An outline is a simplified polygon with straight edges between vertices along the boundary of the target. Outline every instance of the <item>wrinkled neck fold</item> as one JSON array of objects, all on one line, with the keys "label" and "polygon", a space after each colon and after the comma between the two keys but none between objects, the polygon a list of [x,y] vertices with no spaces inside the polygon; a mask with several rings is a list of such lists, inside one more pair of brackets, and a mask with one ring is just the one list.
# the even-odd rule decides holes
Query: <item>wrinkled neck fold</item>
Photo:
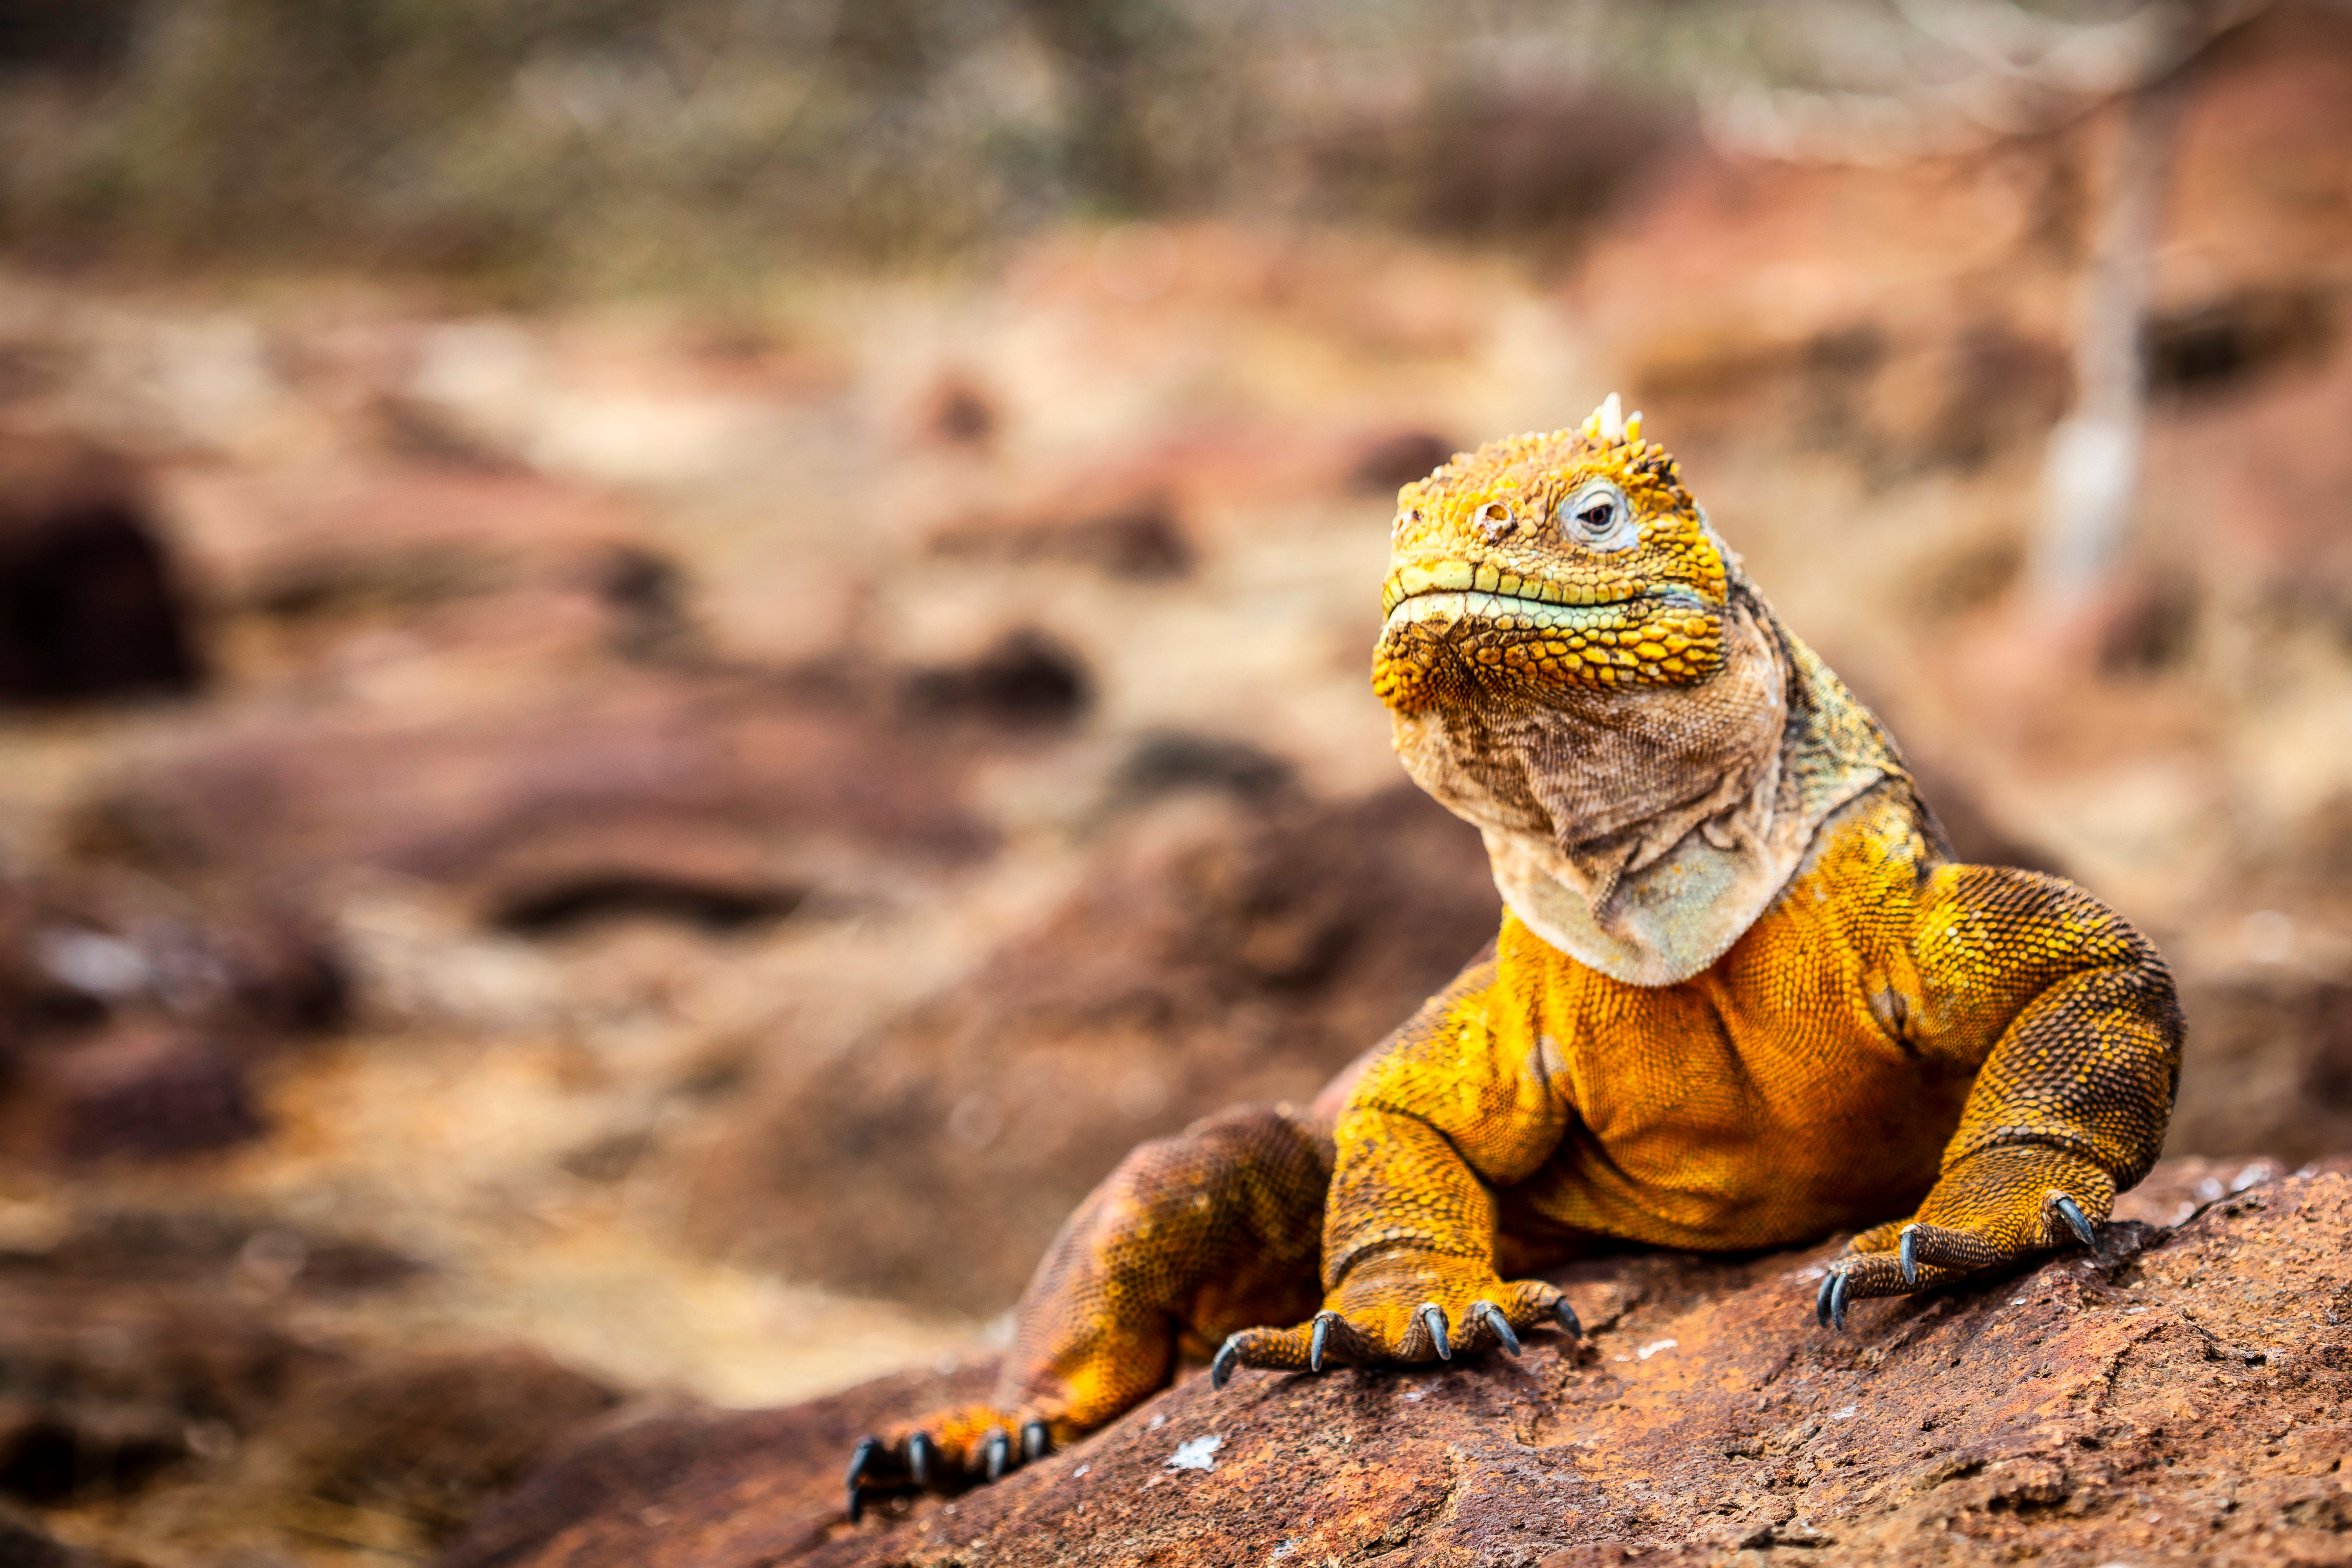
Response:
[{"label": "wrinkled neck fold", "polygon": [[1492,703],[1473,713],[1437,712],[1397,720],[1397,749],[1418,783],[1483,831],[1498,890],[1510,911],[1538,936],[1591,967],[1633,985],[1662,986],[1683,981],[1710,967],[1769,905],[1797,870],[1825,817],[1884,778],[1907,776],[1887,736],[1812,652],[1783,629],[1758,595],[1741,584],[1726,611],[1727,663],[1717,674],[1698,685],[1571,695],[1560,705]]}]

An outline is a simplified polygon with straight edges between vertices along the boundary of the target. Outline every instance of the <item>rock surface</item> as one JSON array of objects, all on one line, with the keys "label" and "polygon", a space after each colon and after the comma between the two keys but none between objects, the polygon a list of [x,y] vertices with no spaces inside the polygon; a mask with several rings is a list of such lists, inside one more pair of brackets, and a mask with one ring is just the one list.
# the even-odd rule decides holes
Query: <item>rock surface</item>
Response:
[{"label": "rock surface", "polygon": [[[2352,1432],[2343,1410],[2352,1385],[2352,1160],[2224,1192],[2174,1229],[2126,1219],[2110,1229],[2106,1267],[2074,1253],[1979,1289],[1859,1307],[1843,1334],[1814,1325],[1815,1281],[1833,1246],[1739,1261],[1650,1253],[1589,1261],[1559,1274],[1591,1332],[1582,1345],[1542,1337],[1521,1360],[1309,1377],[1244,1373],[1221,1395],[1195,1375],[1086,1442],[961,1499],[887,1505],[856,1527],[840,1517],[840,1465],[866,1427],[977,1387],[984,1368],[896,1377],[791,1410],[671,1413],[598,1435],[551,1463],[449,1550],[440,1568],[750,1568],[750,1564],[1381,1563],[1481,1564],[1769,1562],[1775,1549],[1805,1548],[1804,1562],[2352,1563]],[[2158,1169],[2137,1208],[2167,1208],[2214,1173],[2178,1165]]]}]

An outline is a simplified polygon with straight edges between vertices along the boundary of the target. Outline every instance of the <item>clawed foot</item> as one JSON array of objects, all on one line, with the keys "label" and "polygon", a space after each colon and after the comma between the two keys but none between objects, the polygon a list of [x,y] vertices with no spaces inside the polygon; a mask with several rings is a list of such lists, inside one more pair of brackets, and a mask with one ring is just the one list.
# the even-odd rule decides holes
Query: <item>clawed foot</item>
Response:
[{"label": "clawed foot", "polygon": [[[2099,1221],[2076,1194],[2055,1186],[2043,1189],[2038,1208],[2021,1218],[2013,1203],[1970,1225],[1934,1222],[1968,1218],[1969,1193],[1961,1192],[1956,1203],[1941,1185],[1913,1220],[1878,1228],[1857,1238],[1847,1254],[1830,1264],[1816,1296],[1815,1315],[1821,1326],[1843,1331],[1852,1301],[1907,1293],[1958,1280],[2074,1241],[2105,1262]],[[2095,1182],[2081,1182],[2102,1220],[2112,1202],[2112,1188],[2102,1176]]]},{"label": "clawed foot", "polygon": [[930,1490],[953,1491],[983,1481],[995,1481],[1013,1469],[1044,1457],[1054,1447],[1050,1423],[1035,1414],[982,1406],[949,1412],[916,1424],[890,1437],[866,1436],[855,1448],[846,1474],[846,1516],[853,1524],[861,1518],[866,1502],[875,1497]]},{"label": "clawed foot", "polygon": [[1331,1364],[1360,1365],[1453,1359],[1455,1354],[1498,1348],[1516,1358],[1522,1351],[1520,1334],[1548,1323],[1580,1336],[1581,1324],[1557,1288],[1537,1281],[1507,1283],[1464,1260],[1382,1259],[1356,1272],[1308,1322],[1286,1329],[1252,1328],[1229,1335],[1211,1364],[1212,1386],[1222,1390],[1238,1366],[1319,1373]]}]

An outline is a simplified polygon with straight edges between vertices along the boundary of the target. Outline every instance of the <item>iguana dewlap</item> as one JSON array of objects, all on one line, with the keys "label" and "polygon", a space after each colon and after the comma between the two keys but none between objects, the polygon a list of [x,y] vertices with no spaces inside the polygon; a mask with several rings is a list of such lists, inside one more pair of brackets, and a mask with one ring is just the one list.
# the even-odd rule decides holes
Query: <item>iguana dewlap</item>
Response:
[{"label": "iguana dewlap", "polygon": [[940,1414],[861,1445],[850,1475],[853,1516],[866,1490],[993,1476],[1109,1420],[1171,1379],[1181,1354],[1210,1355],[1220,1385],[1239,1366],[1318,1370],[1328,1362],[1422,1361],[1501,1344],[1568,1313],[1556,1288],[1528,1275],[1593,1247],[1629,1241],[1701,1250],[1760,1249],[1858,1231],[1822,1285],[1821,1320],[1842,1328],[1851,1300],[1909,1291],[2081,1239],[2157,1157],[2177,1084],[2181,1024],[2170,975],[2149,942],[2078,887],[2051,875],[1957,863],[1886,734],[1762,601],[1682,485],[1676,465],[1610,402],[1579,430],[1510,438],[1461,457],[1401,492],[1372,679],[1415,780],[1483,831],[1507,913],[1491,947],[1311,1108],[1237,1108],[1135,1150],[1066,1224],[1019,1306],[1015,1347],[991,1404]]}]

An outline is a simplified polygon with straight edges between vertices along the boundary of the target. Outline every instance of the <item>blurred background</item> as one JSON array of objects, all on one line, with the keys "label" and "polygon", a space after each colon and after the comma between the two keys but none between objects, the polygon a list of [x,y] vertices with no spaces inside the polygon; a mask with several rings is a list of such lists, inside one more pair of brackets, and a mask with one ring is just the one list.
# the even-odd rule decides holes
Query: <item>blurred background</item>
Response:
[{"label": "blurred background", "polygon": [[777,1403],[985,1350],[1057,1222],[1127,1147],[1229,1101],[1303,1096],[1453,972],[1497,917],[1476,837],[1404,784],[1365,681],[1393,488],[1487,437],[1572,423],[1621,389],[1787,618],[1893,725],[1967,854],[2076,876],[2158,937],[2180,976],[2193,1031],[2171,1153],[2296,1163],[2352,1143],[2352,7],[2323,1],[1811,0],[1790,5],[1276,0],[7,0],[0,5],[0,1562],[251,1566],[426,1561],[492,1490],[582,1425],[658,1402]]}]

